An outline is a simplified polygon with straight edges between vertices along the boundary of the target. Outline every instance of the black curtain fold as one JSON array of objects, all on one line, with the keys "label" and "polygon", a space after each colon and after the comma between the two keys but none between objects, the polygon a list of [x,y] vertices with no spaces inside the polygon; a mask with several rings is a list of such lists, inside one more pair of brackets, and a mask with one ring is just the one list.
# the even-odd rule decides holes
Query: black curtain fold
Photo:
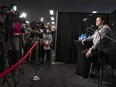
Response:
[{"label": "black curtain fold", "polygon": [[57,38],[56,53],[56,61],[58,61],[68,63],[75,63],[76,61],[76,55],[75,51],[76,52],[74,40],[77,40],[79,35],[81,32],[81,25],[82,21],[81,16],[78,15],[74,13],[72,16],[72,13],[66,13],[60,12],[62,13],[58,13],[58,17],[57,32]]},{"label": "black curtain fold", "polygon": [[[112,38],[116,41],[116,10],[112,12],[110,16],[111,18],[111,22],[112,32],[113,30]],[[113,55],[112,56],[113,60],[111,60],[110,59],[109,64],[113,65],[114,68],[116,68],[116,42],[114,42],[113,43],[113,47],[112,45],[113,49]]]}]

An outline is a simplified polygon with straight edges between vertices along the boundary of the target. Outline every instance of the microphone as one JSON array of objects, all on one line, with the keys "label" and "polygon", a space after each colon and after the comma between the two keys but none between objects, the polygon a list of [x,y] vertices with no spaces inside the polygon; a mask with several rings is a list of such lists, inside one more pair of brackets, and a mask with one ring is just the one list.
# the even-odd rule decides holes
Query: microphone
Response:
[{"label": "microphone", "polygon": [[86,30],[96,31],[94,29],[94,25],[90,25],[92,26],[86,28]]},{"label": "microphone", "polygon": [[91,25],[91,28],[95,28],[95,26],[93,25]]},{"label": "microphone", "polygon": [[92,26],[86,28],[85,30],[88,32],[93,34],[95,32],[94,27],[94,25],[90,25]]}]

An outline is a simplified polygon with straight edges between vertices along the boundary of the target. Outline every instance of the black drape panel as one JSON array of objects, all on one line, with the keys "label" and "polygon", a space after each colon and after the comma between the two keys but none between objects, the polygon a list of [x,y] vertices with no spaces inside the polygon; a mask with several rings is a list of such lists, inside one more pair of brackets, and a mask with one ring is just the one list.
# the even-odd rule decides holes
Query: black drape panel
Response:
[{"label": "black drape panel", "polygon": [[67,63],[75,63],[76,61],[77,53],[76,46],[74,40],[77,40],[79,36],[82,31],[81,27],[82,27],[83,22],[82,21],[85,16],[85,14],[78,14],[77,16],[77,13],[72,13],[74,14],[70,13],[58,12],[58,17],[57,32],[57,37],[56,52],[56,61],[59,61]]},{"label": "black drape panel", "polygon": [[[112,12],[111,15],[111,24],[113,33],[112,36],[115,41],[116,39],[116,10]],[[116,67],[116,42],[113,42],[113,56],[112,54],[113,61],[112,59],[113,62],[112,63],[115,69]]]},{"label": "black drape panel", "polygon": [[[92,25],[95,25],[95,20],[96,18],[99,14],[82,13],[74,12],[58,12],[57,28],[56,49],[56,61],[60,62],[69,63],[77,63],[78,58],[76,57],[78,57],[78,53],[81,53],[79,52],[78,51],[76,45],[77,43],[74,41],[79,39],[77,38],[83,33],[87,33],[86,30],[86,28]],[[108,18],[109,18],[109,14],[101,14],[104,15]]]}]

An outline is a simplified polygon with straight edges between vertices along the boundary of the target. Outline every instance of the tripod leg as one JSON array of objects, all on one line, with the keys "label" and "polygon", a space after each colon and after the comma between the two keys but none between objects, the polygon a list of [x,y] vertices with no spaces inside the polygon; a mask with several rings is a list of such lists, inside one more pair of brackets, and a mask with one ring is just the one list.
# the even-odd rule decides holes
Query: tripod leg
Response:
[{"label": "tripod leg", "polygon": [[24,67],[22,63],[20,68],[19,66],[19,73],[20,71],[23,76],[24,74]]},{"label": "tripod leg", "polygon": [[10,83],[9,82],[5,76],[4,75],[4,79],[7,83],[9,87],[11,87]]},{"label": "tripod leg", "polygon": [[14,87],[16,87],[17,83],[14,76],[14,72],[12,72],[12,76],[14,81],[14,85],[15,83]]},{"label": "tripod leg", "polygon": [[23,74],[24,76],[24,67],[22,63]]}]

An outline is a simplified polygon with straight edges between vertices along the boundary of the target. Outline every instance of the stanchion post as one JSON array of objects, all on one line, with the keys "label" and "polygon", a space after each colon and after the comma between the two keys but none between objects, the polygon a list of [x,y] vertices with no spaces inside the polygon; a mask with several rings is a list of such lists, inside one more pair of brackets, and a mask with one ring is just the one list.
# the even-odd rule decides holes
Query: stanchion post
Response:
[{"label": "stanchion post", "polygon": [[31,80],[35,81],[39,81],[40,79],[38,75],[37,77],[37,64],[38,52],[38,41],[35,43],[37,43],[36,46],[36,52],[35,65],[35,74],[36,75],[32,76]]}]

